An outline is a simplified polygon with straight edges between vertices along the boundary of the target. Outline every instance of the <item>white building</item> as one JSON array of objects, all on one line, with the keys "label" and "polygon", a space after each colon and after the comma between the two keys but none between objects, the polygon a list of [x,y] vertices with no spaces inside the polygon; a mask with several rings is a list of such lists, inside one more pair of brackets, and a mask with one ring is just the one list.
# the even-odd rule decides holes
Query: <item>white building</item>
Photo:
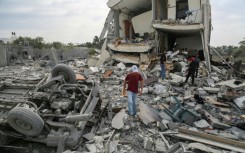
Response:
[{"label": "white building", "polygon": [[[120,43],[116,41],[108,41],[108,46],[116,55],[130,52],[130,55],[135,57],[132,61],[138,60],[136,63],[141,60],[140,57],[142,53],[150,53],[153,49],[157,52],[161,52],[165,50],[171,50],[174,48],[174,44],[177,43],[179,48],[195,49],[204,53],[207,67],[210,71],[209,47],[211,28],[211,8],[209,0],[110,0],[106,3],[111,10],[106,21],[103,35],[107,29],[111,30],[107,33],[115,40],[119,37],[121,39]],[[146,40],[139,43],[131,43],[136,37],[140,37]],[[112,24],[112,28],[110,28]]]}]

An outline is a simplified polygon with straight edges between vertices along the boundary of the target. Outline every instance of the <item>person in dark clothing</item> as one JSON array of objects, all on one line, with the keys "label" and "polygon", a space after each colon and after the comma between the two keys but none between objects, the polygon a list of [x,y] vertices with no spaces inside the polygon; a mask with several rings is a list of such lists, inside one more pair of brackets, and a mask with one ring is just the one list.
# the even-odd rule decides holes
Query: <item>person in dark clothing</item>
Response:
[{"label": "person in dark clothing", "polygon": [[166,57],[165,52],[161,55],[160,59],[161,73],[161,78],[164,79],[165,79],[165,69]]},{"label": "person in dark clothing", "polygon": [[192,79],[192,84],[194,84],[194,80],[196,69],[196,64],[193,57],[189,59],[190,65],[189,63],[188,73],[186,77],[185,83],[187,83],[188,80],[191,75]]},{"label": "person in dark clothing", "polygon": [[198,56],[194,58],[196,59],[194,61],[196,65],[195,77],[197,78],[198,74],[199,65],[201,60],[200,60]]}]

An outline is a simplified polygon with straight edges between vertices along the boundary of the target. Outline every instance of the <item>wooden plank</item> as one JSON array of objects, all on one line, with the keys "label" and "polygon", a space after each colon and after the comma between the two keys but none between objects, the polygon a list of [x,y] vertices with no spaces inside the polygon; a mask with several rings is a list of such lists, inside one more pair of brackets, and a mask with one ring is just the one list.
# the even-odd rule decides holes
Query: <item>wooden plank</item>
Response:
[{"label": "wooden plank", "polygon": [[178,128],[179,134],[176,135],[177,137],[194,141],[199,142],[210,145],[215,146],[226,149],[234,151],[243,152],[245,152],[245,143],[229,139],[216,136],[209,134],[204,133],[190,130],[183,128]]}]

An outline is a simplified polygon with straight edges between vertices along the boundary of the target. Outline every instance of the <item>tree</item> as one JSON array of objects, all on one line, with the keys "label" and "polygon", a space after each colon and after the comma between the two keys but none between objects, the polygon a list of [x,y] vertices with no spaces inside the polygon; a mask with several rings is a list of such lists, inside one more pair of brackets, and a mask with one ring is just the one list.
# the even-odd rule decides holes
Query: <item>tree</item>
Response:
[{"label": "tree", "polygon": [[243,40],[239,42],[240,47],[245,47],[245,38],[243,38]]},{"label": "tree", "polygon": [[74,48],[73,42],[72,44],[71,42],[67,44],[68,46],[68,48]]},{"label": "tree", "polygon": [[53,42],[52,46],[56,49],[61,49],[63,45],[61,42]]}]

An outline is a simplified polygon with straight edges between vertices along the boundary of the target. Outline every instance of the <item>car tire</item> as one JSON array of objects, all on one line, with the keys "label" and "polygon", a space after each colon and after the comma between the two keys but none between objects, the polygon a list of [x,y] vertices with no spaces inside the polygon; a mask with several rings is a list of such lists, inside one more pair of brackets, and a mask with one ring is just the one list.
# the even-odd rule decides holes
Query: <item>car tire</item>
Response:
[{"label": "car tire", "polygon": [[21,133],[28,136],[35,136],[39,134],[42,130],[44,126],[44,122],[40,116],[36,113],[30,109],[29,109],[22,107],[15,107],[8,113],[7,117],[7,121],[12,128]]},{"label": "car tire", "polygon": [[56,65],[52,70],[51,73],[52,77],[57,77],[55,76],[63,75],[65,80],[67,83],[71,83],[72,84],[76,82],[76,75],[73,69],[67,65],[65,64],[60,64]]}]

